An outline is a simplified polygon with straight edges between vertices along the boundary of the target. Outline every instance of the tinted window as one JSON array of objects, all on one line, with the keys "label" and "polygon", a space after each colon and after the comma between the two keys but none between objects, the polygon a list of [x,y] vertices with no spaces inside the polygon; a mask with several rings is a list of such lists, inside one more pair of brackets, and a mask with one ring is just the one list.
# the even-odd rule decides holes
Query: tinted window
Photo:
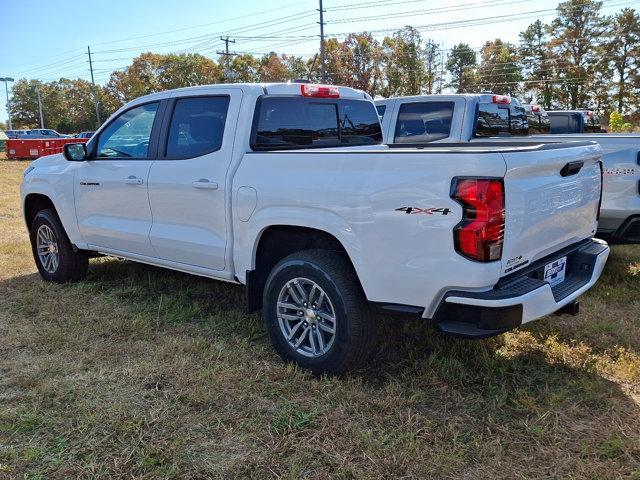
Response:
[{"label": "tinted window", "polygon": [[414,143],[429,142],[446,138],[450,135],[454,105],[453,102],[425,102],[421,103],[408,103],[401,105],[396,126],[394,142],[399,143]]},{"label": "tinted window", "polygon": [[588,116],[590,115],[583,114],[584,124],[584,133],[600,133],[601,129],[600,120],[598,116],[594,115]]},{"label": "tinted window", "polygon": [[478,108],[476,121],[475,136],[521,135],[528,135],[528,124],[525,109],[517,105],[502,105],[490,103],[491,104],[480,104]]},{"label": "tinted window", "polygon": [[382,119],[386,110],[386,105],[377,105],[376,107],[379,117]]},{"label": "tinted window", "polygon": [[551,130],[551,133],[557,134],[574,133],[579,133],[578,120],[578,114],[549,114]]},{"label": "tinted window", "polygon": [[136,107],[131,109],[123,113],[108,125],[103,131],[98,140],[97,157],[106,157],[147,158],[149,143],[152,128],[158,107],[158,103],[151,103]]},{"label": "tinted window", "polygon": [[381,141],[381,132],[379,120],[374,107],[370,102],[360,101],[343,101],[338,103],[339,123],[341,144],[356,145],[372,144]]},{"label": "tinted window", "polygon": [[252,145],[252,149],[259,150],[323,147],[373,144],[381,142],[382,138],[378,115],[372,102],[362,100],[330,99],[278,96],[264,96],[258,101]]},{"label": "tinted window", "polygon": [[529,130],[531,134],[540,134],[549,133],[550,129],[550,124],[549,117],[540,113],[531,112],[527,114],[527,119]]},{"label": "tinted window", "polygon": [[166,155],[170,158],[188,158],[200,156],[220,149],[222,144],[224,128],[229,102],[229,97],[225,96],[207,97],[185,98],[177,100],[173,113],[168,137]]}]

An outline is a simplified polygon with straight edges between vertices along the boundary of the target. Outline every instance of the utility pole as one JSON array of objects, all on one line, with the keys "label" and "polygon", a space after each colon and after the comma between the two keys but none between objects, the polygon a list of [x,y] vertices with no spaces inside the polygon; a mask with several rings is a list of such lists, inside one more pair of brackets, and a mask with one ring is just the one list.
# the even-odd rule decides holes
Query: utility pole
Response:
[{"label": "utility pole", "polygon": [[320,28],[320,65],[321,79],[323,83],[326,83],[325,44],[324,39],[324,25],[323,14],[325,11],[323,8],[323,1],[319,0],[319,22]]},{"label": "utility pole", "polygon": [[8,118],[8,130],[12,130],[11,109],[11,105],[9,100],[8,89],[8,82],[14,82],[14,79],[10,77],[2,77],[1,79],[0,77],[0,82],[4,82],[5,84],[6,100],[6,107]]},{"label": "utility pole", "polygon": [[87,50],[89,59],[89,63],[91,76],[92,87],[94,99],[95,107],[97,122],[98,122],[97,127],[100,127],[101,121],[99,110],[99,104],[96,87],[94,77],[90,47],[88,45]]},{"label": "utility pole", "polygon": [[225,78],[230,78],[230,56],[238,55],[237,53],[229,51],[229,43],[235,43],[235,40],[231,40],[228,36],[219,38],[225,43],[225,50],[223,51],[217,50],[217,54],[225,56]]},{"label": "utility pole", "polygon": [[43,129],[45,128],[44,124],[44,120],[42,107],[42,103],[40,91],[38,87],[36,87],[37,100],[39,112],[40,122],[40,128]]}]

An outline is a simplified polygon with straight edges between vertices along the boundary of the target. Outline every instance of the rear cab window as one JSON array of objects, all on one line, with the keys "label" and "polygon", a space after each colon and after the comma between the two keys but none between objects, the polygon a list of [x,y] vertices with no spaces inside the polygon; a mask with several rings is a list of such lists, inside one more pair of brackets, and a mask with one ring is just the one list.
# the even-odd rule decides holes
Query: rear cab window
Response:
[{"label": "rear cab window", "polygon": [[511,104],[481,103],[477,105],[476,114],[476,119],[474,131],[474,137],[505,136],[525,136],[529,134],[529,129],[526,112],[523,106]]},{"label": "rear cab window", "polygon": [[415,102],[402,104],[399,111],[395,129],[394,140],[395,143],[426,143],[444,139],[450,137],[454,108],[454,102],[448,101],[432,101],[430,102]]},{"label": "rear cab window", "polygon": [[369,145],[382,143],[382,133],[377,111],[373,103],[366,100],[339,98],[310,98],[291,95],[263,95],[257,101],[251,140],[251,148],[258,151]]},{"label": "rear cab window", "polygon": [[602,133],[601,126],[599,117],[590,111],[583,113],[583,120],[584,118],[583,125],[584,125],[583,129],[583,133]]},{"label": "rear cab window", "polygon": [[530,134],[546,134],[550,132],[550,121],[549,117],[545,114],[532,112],[527,113],[527,120]]}]

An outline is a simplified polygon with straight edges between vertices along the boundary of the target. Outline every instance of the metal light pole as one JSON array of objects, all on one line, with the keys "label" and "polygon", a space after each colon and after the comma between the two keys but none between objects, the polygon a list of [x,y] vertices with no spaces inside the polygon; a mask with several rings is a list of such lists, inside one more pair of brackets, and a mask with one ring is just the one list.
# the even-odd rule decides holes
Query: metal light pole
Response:
[{"label": "metal light pole", "polygon": [[8,82],[14,82],[14,79],[9,77],[0,77],[0,82],[4,82],[5,84],[6,100],[6,106],[8,117],[8,130],[12,130],[11,112],[11,108],[9,100],[8,89]]},{"label": "metal light pole", "polygon": [[42,129],[46,128],[44,126],[44,122],[42,104],[41,96],[39,88],[36,87],[37,100],[39,113],[40,123],[40,128]]}]

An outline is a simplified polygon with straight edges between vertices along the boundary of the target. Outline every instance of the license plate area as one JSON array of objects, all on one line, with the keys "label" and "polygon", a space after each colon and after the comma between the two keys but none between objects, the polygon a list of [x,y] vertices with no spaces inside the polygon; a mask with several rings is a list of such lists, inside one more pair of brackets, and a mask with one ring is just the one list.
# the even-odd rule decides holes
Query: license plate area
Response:
[{"label": "license plate area", "polygon": [[567,270],[567,256],[565,256],[546,264],[544,267],[542,280],[547,281],[552,288],[561,283],[564,282],[566,276]]}]

